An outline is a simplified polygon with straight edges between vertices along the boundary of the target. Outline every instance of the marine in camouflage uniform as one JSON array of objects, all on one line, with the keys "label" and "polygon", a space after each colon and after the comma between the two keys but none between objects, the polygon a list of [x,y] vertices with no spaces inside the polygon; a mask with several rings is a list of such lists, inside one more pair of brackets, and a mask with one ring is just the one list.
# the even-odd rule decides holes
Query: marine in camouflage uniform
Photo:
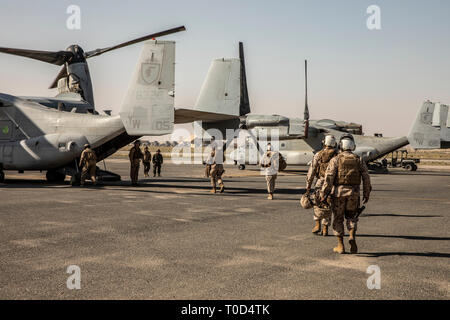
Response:
[{"label": "marine in camouflage uniform", "polygon": [[275,184],[279,167],[279,153],[272,150],[270,142],[267,146],[267,150],[263,157],[262,157],[260,161],[260,165],[264,170],[266,180],[268,196],[268,200],[273,200],[273,196],[275,188]]},{"label": "marine in camouflage uniform", "polygon": [[224,184],[222,178],[222,176],[225,171],[223,165],[223,158],[222,161],[218,161],[216,152],[217,151],[213,150],[207,162],[207,165],[210,165],[210,169],[209,174],[211,182],[212,188],[211,193],[216,193],[216,189],[217,185],[218,184],[220,188],[220,193],[224,193]]},{"label": "marine in camouflage uniform", "polygon": [[81,154],[79,165],[82,169],[81,176],[81,186],[84,186],[86,179],[89,175],[94,185],[96,184],[96,163],[97,161],[95,152],[91,149],[90,145],[86,144],[82,153]]},{"label": "marine in camouflage uniform", "polygon": [[338,241],[338,246],[333,249],[334,252],[341,253],[346,253],[343,242],[344,230],[344,217],[349,233],[350,253],[357,253],[356,234],[358,218],[356,217],[360,204],[360,185],[362,179],[363,187],[363,203],[366,203],[369,199],[371,188],[369,173],[365,162],[352,152],[354,149],[354,142],[346,142],[341,140],[341,150],[343,151],[331,160],[326,171],[325,180],[321,192],[321,200],[325,199],[327,194],[331,193],[333,217],[333,229]]},{"label": "marine in camouflage uniform", "polygon": [[[324,182],[326,170],[330,161],[337,153],[335,149],[336,142],[333,136],[327,136],[325,139],[324,144],[329,144],[324,146],[324,148],[315,155],[309,168],[306,180],[306,193],[309,194],[315,178],[317,179],[315,186],[315,192],[316,196],[315,199],[319,199],[319,194]],[[324,237],[328,235],[328,226],[330,225],[332,213],[331,206],[331,200],[326,203],[321,203],[313,206],[315,226],[312,230],[312,233],[317,234],[321,233]]]},{"label": "marine in camouflage uniform", "polygon": [[132,184],[132,185],[136,186],[138,183],[138,179],[140,164],[140,160],[143,159],[143,154],[140,148],[140,140],[139,142],[138,140],[134,142],[134,146],[130,149],[129,155],[130,163],[130,176]]},{"label": "marine in camouflage uniform", "polygon": [[152,158],[153,166],[153,175],[155,178],[156,174],[157,172],[159,177],[161,173],[161,167],[163,163],[163,157],[161,153],[160,149],[158,149]]},{"label": "marine in camouflage uniform", "polygon": [[146,146],[144,150],[143,161],[142,160],[144,167],[144,177],[149,177],[149,173],[151,165],[151,154],[148,148],[148,146]]}]

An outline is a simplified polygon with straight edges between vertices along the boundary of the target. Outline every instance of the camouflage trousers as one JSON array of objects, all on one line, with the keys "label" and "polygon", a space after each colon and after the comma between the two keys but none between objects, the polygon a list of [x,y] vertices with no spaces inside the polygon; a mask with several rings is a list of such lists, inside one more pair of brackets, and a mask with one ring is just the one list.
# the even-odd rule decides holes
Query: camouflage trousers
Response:
[{"label": "camouflage trousers", "polygon": [[139,171],[140,165],[138,164],[131,164],[130,172],[130,176],[132,183],[133,184],[137,184],[138,180]]},{"label": "camouflage trousers", "polygon": [[220,169],[214,169],[210,171],[210,174],[211,184],[214,190],[216,188],[216,184],[218,184],[220,188],[221,187],[223,186],[222,174],[224,173],[224,170]]},{"label": "camouflage trousers", "polygon": [[273,194],[275,189],[275,182],[277,177],[276,173],[275,175],[266,175],[267,190],[269,194]]},{"label": "camouflage trousers", "polygon": [[151,165],[152,164],[148,161],[149,162],[145,161],[143,162],[144,168],[144,175],[147,176],[148,176],[149,170],[150,172]]},{"label": "camouflage trousers", "polygon": [[81,174],[81,185],[84,185],[85,183],[86,178],[89,176],[94,184],[96,184],[96,165],[95,161],[89,161],[88,163],[83,166]]},{"label": "camouflage trousers", "polygon": [[346,225],[348,230],[355,229],[356,232],[357,226],[358,218],[355,218],[357,211],[359,207],[359,193],[354,193],[354,194],[347,196],[334,197],[332,203],[333,221],[332,225],[335,236],[344,236],[344,218],[346,221]]},{"label": "camouflage trousers", "polygon": [[323,208],[318,206],[314,206],[314,221],[321,221],[321,224],[324,225],[330,225],[332,213],[332,210],[329,208]]}]

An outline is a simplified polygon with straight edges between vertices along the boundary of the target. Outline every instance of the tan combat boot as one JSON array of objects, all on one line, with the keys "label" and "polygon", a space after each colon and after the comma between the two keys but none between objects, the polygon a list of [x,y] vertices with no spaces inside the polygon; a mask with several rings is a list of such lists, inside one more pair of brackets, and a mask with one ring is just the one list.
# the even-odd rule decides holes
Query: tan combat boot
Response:
[{"label": "tan combat boot", "polygon": [[322,236],[328,236],[328,225],[323,225],[322,230]]},{"label": "tan combat boot", "polygon": [[273,200],[273,194],[269,194],[267,198],[269,200]]},{"label": "tan combat boot", "polygon": [[319,220],[315,220],[315,225],[313,229],[312,228],[312,233],[316,234],[320,232],[321,228],[320,222]]},{"label": "tan combat boot", "polygon": [[351,229],[349,232],[349,243],[351,247],[350,248],[350,253],[352,254],[356,254],[358,249],[357,248],[356,240],[355,237],[355,233],[356,233],[355,229]]},{"label": "tan combat boot", "polygon": [[216,188],[213,188],[213,190],[212,188],[210,192],[212,193],[216,193]]},{"label": "tan combat boot", "polygon": [[224,192],[224,188],[223,184],[220,188],[220,193],[223,193]]},{"label": "tan combat boot", "polygon": [[345,253],[345,250],[343,240],[343,236],[337,236],[338,242],[338,243],[337,247],[333,248],[333,252],[335,252],[341,254]]}]

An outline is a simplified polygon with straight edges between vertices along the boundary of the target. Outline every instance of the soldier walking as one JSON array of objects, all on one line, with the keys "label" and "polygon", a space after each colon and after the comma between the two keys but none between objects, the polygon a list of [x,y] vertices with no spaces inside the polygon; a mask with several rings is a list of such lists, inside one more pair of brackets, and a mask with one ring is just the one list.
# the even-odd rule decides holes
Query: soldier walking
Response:
[{"label": "soldier walking", "polygon": [[144,169],[144,177],[149,177],[149,173],[151,165],[151,154],[149,150],[148,146],[145,146],[144,151],[143,161]]},{"label": "soldier walking", "polygon": [[273,196],[275,188],[275,183],[279,167],[279,153],[272,150],[270,142],[267,146],[267,150],[263,157],[262,157],[260,161],[260,165],[264,170],[267,185],[268,197],[269,200],[273,200]]},{"label": "soldier walking", "polygon": [[152,158],[153,166],[153,177],[157,176],[156,175],[156,173],[158,173],[158,177],[160,177],[161,169],[161,167],[163,163],[163,157],[160,151],[160,149],[158,149]]},{"label": "soldier walking", "polygon": [[82,169],[81,176],[81,180],[80,182],[81,186],[84,186],[87,176],[90,176],[91,180],[95,186],[96,184],[96,163],[97,161],[95,152],[92,150],[89,144],[85,144],[84,147],[83,151],[81,154],[79,165]]},{"label": "soldier walking", "polygon": [[[219,151],[216,155],[216,150],[212,150],[211,153],[210,157],[207,162],[210,166],[210,170],[209,174],[211,181],[212,188],[211,193],[216,193],[216,185],[218,184],[220,188],[220,193],[224,193],[224,186],[222,178],[222,176],[225,171],[223,165],[223,157],[224,156],[220,157],[220,153]],[[222,158],[222,162],[221,160],[220,158]],[[219,156],[219,158],[216,157]]]},{"label": "soldier walking", "polygon": [[[324,148],[315,155],[308,171],[306,182],[306,194],[309,195],[315,178],[316,178],[315,191],[316,196],[315,199],[319,200],[319,193],[324,183],[325,173],[330,160],[337,154],[336,149],[336,142],[335,137],[331,135],[327,135],[323,141]],[[317,200],[314,206],[314,218],[315,224],[311,232],[317,235],[321,233],[324,237],[328,235],[328,227],[331,221],[332,212],[331,209],[331,201],[330,197],[326,203],[320,203]]]},{"label": "soldier walking", "polygon": [[138,184],[138,179],[140,163],[140,160],[143,159],[143,154],[140,148],[140,142],[141,141],[137,140],[134,142],[134,146],[130,149],[129,155],[130,163],[130,174],[131,182],[133,186],[137,186]]},{"label": "soldier walking", "polygon": [[357,253],[356,234],[358,218],[358,212],[360,204],[360,185],[362,179],[363,187],[363,204],[368,202],[371,190],[371,185],[367,167],[364,161],[352,152],[356,147],[352,136],[345,136],[341,138],[339,145],[341,152],[329,162],[325,175],[325,180],[321,192],[321,199],[324,200],[331,191],[333,218],[333,229],[338,241],[338,245],[332,250],[340,254],[345,253],[343,240],[344,232],[344,217],[349,233],[350,254]]}]

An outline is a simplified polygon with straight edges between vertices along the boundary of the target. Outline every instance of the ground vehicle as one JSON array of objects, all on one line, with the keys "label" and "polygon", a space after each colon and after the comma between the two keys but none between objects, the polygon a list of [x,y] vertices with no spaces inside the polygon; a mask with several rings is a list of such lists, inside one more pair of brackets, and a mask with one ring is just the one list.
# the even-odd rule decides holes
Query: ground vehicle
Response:
[{"label": "ground vehicle", "polygon": [[398,150],[391,153],[391,158],[389,161],[386,157],[387,165],[390,167],[401,167],[409,171],[416,171],[417,169],[417,163],[420,163],[420,159],[416,158],[408,158],[408,151],[404,149],[400,149],[402,150]]}]

